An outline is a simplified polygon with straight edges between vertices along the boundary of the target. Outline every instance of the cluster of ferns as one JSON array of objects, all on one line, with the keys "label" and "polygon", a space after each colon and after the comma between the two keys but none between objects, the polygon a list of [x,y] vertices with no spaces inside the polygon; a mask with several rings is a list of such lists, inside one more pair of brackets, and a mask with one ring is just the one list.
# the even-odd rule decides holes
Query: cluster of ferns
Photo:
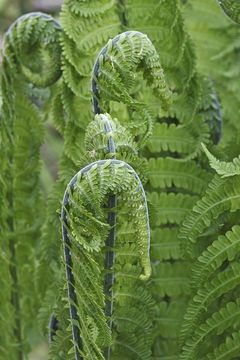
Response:
[{"label": "cluster of ferns", "polygon": [[[237,137],[228,144],[223,130],[224,145],[218,145],[222,134],[221,101],[228,124],[228,131],[235,128],[228,112],[224,89],[230,91],[224,77],[229,77],[231,84],[235,84],[236,64],[231,64],[233,74],[220,75],[215,71],[213,80],[197,71],[194,46],[184,24],[180,0],[66,0],[62,7],[59,22],[46,14],[32,13],[21,16],[5,34],[1,75],[0,152],[0,287],[0,359],[25,360],[40,328],[46,335],[50,317],[49,342],[49,360],[195,360],[237,360],[240,353],[240,223],[240,162]],[[41,168],[40,149],[44,139],[44,123],[50,116],[64,141],[59,167],[58,178],[52,189],[46,206],[42,194],[39,174]],[[218,0],[224,12],[235,21],[239,21],[240,8],[234,0]],[[238,32],[218,7],[223,21],[229,21],[226,37]],[[225,58],[238,47],[237,39],[220,58]],[[189,14],[190,0],[184,2],[184,13]],[[204,70],[209,62],[203,57],[200,67]],[[194,6],[201,8],[200,0],[196,0]],[[188,29],[195,27],[189,19]],[[231,100],[237,104],[238,94]],[[228,157],[221,154],[223,148]]]}]

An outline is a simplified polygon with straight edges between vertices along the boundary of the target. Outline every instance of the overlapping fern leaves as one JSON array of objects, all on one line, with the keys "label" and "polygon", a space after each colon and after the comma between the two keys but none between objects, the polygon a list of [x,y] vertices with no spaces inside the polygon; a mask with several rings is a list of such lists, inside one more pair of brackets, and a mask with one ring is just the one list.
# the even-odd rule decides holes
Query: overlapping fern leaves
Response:
[{"label": "overlapping fern leaves", "polygon": [[0,202],[1,222],[0,226],[1,238],[1,302],[0,306],[1,320],[1,341],[0,346],[1,358],[20,359],[29,351],[29,336],[33,326],[32,319],[36,317],[36,313],[39,306],[37,293],[31,277],[36,273],[36,255],[41,233],[41,225],[44,219],[43,206],[39,186],[39,150],[43,140],[43,121],[40,115],[39,106],[43,106],[50,94],[49,89],[44,89],[52,85],[60,77],[60,62],[59,25],[50,17],[37,12],[22,17],[13,24],[5,36],[1,82],[2,92],[1,133],[0,155],[1,159],[1,198]]},{"label": "overlapping fern leaves", "polygon": [[[196,46],[197,62],[198,70],[209,76],[214,80],[216,90],[221,103],[222,113],[224,120],[223,142],[228,141],[239,128],[239,101],[240,97],[239,86],[239,76],[240,72],[239,67],[240,32],[239,25],[235,23],[226,16],[224,14],[219,5],[217,0],[188,0],[183,7],[187,26],[190,34]],[[239,7],[238,1],[223,1],[221,1],[223,8],[234,3],[234,7]]]},{"label": "overlapping fern leaves", "polygon": [[[151,255],[153,262],[153,276],[150,284],[152,293],[160,308],[156,309],[154,325],[155,329],[155,335],[153,349],[153,358],[160,359],[169,356],[174,359],[179,359],[178,334],[182,318],[191,292],[189,283],[190,269],[189,262],[183,259],[180,248],[180,242],[178,238],[179,226],[199,197],[204,192],[211,177],[201,165],[193,160],[201,151],[201,142],[208,142],[210,137],[217,142],[220,135],[220,121],[215,94],[210,85],[203,77],[196,73],[194,52],[188,35],[185,30],[178,1],[132,1],[123,2],[123,10],[125,18],[125,26],[147,33],[153,42],[159,54],[166,76],[167,81],[173,93],[173,101],[167,112],[163,113],[159,106],[159,101],[143,87],[136,94],[136,98],[147,100],[155,119],[152,135],[149,139],[143,153],[148,158],[149,182],[147,186],[149,193],[148,200],[152,206],[151,219],[152,236],[151,247]],[[169,326],[167,318],[163,323],[160,331],[161,318],[166,318],[161,309],[166,309],[169,318],[177,324],[171,335],[164,328]]]},{"label": "overlapping fern leaves", "polygon": [[[181,236],[185,241],[184,249],[188,251],[189,255],[196,259],[192,271],[192,287],[194,291],[194,296],[185,314],[180,337],[183,347],[181,359],[208,358],[214,358],[235,359],[238,349],[235,343],[240,324],[239,308],[239,293],[240,277],[239,254],[240,229],[238,225],[230,226],[236,221],[233,214],[239,212],[240,200],[239,176],[232,169],[237,167],[236,162],[227,164],[219,161],[205,148],[207,154],[211,161],[211,165],[221,175],[216,175],[202,199],[198,202],[184,222],[181,232]],[[207,243],[202,236],[204,232],[209,234]],[[215,234],[219,234],[217,240]]]},{"label": "overlapping fern leaves", "polygon": [[[105,0],[101,1],[67,0],[63,6],[60,18],[64,29],[61,35],[63,77],[56,87],[52,107],[52,115],[57,128],[65,140],[58,181],[50,198],[48,220],[42,242],[38,270],[38,291],[41,297],[45,296],[46,309],[41,314],[46,323],[46,314],[52,311],[49,301],[58,303],[54,311],[60,326],[50,350],[50,359],[74,359],[74,345],[84,359],[101,359],[106,348],[111,347],[111,359],[150,359],[151,355],[157,359],[179,359],[180,350],[177,342],[181,321],[191,292],[189,259],[198,259],[193,272],[193,282],[198,278],[200,288],[193,288],[198,294],[190,305],[182,327],[183,358],[190,358],[198,353],[200,344],[213,333],[214,347],[206,343],[206,351],[199,356],[218,357],[221,351],[225,354],[230,350],[236,355],[239,335],[237,319],[233,325],[234,332],[228,330],[233,314],[240,307],[233,292],[238,293],[239,277],[238,262],[232,251],[238,249],[238,227],[224,226],[225,217],[231,225],[239,207],[239,191],[238,176],[223,179],[218,176],[213,179],[205,197],[195,207],[183,225],[182,236],[186,244],[183,251],[178,237],[179,227],[189,211],[206,189],[211,178],[201,157],[201,143],[220,140],[221,122],[216,95],[209,81],[196,72],[193,47],[184,26],[178,0],[131,0],[127,1]],[[136,32],[126,33],[115,41],[110,40],[104,53],[99,59],[99,72],[95,80],[98,88],[98,99],[101,108],[119,118],[121,125],[113,120],[113,130],[120,159],[132,165],[142,179],[146,180],[146,166],[149,174],[147,189],[152,211],[151,226],[153,230],[151,253],[153,261],[153,277],[146,288],[139,279],[143,269],[135,232],[139,225],[127,219],[130,212],[135,220],[142,215],[142,200],[130,179],[132,175],[125,167],[116,168],[112,161],[99,165],[98,160],[111,158],[106,149],[107,138],[101,121],[92,121],[85,138],[86,153],[83,157],[84,132],[91,116],[91,95],[89,91],[89,82],[95,58],[108,39],[129,28],[134,28]],[[72,270],[77,280],[76,293],[82,344],[72,343],[65,288],[56,301],[58,271],[61,257],[59,253],[59,221],[56,210],[66,185],[79,168],[95,161],[90,173],[81,177],[70,194],[72,209],[68,215],[72,220],[68,230],[71,236],[74,261]],[[104,313],[104,297],[102,286],[104,275],[104,240],[108,228],[106,222],[107,204],[104,196],[119,191],[116,255],[114,292],[115,296],[112,336]],[[18,40],[10,37],[9,48],[16,42],[16,54],[6,52],[4,67],[15,74],[20,52],[19,37],[29,42],[24,49],[31,47],[39,54],[37,43],[28,35],[34,32],[36,18],[25,30],[19,24],[12,29]],[[27,113],[28,100],[23,103],[12,96],[7,84],[13,81],[4,70],[2,84],[6,97],[3,110],[11,120],[14,100]],[[44,95],[34,86],[29,86],[24,79],[29,77],[29,56],[26,52],[21,69],[20,93],[35,98],[37,94]],[[45,86],[61,75],[57,66],[54,77],[46,70],[47,80],[38,75],[42,65],[33,63],[30,67],[38,86]],[[9,202],[2,205],[6,209],[11,208],[12,183],[1,179],[3,196]],[[12,134],[4,124],[2,139],[11,145],[2,148],[12,161]],[[51,64],[59,64],[60,48],[47,30],[54,55]],[[13,225],[6,214],[1,220],[7,238]],[[11,318],[12,308],[6,308],[10,294],[6,293],[3,299],[3,312]],[[6,265],[13,251],[6,247],[1,258]],[[41,122],[35,105],[29,105],[35,118],[41,130]],[[1,162],[1,172],[8,181],[7,162]],[[37,35],[44,39],[44,26],[41,22]],[[223,332],[227,342],[223,344],[215,335]],[[21,188],[26,185],[25,174],[20,172]],[[26,165],[32,180],[35,175],[28,161]],[[213,247],[198,257],[214,238]],[[139,36],[138,30],[149,35],[156,51],[146,36]],[[212,315],[211,308],[220,304],[219,311]],[[83,222],[92,237],[82,232]],[[32,200],[24,203],[21,199],[21,209],[27,204],[32,206]],[[161,63],[166,71],[166,83],[162,72]],[[19,214],[20,224],[25,229],[24,221]],[[217,241],[214,234],[217,230],[221,236]],[[154,336],[150,325],[154,317]],[[4,347],[9,333],[5,329]],[[198,235],[203,243],[195,245]],[[39,193],[36,189],[36,200],[40,204]],[[33,231],[40,229],[41,219]],[[21,149],[25,149],[21,141],[17,139]],[[148,162],[138,158],[139,152]],[[5,280],[10,276],[4,268]],[[208,286],[203,282],[203,278],[209,281]],[[195,334],[189,341],[190,331]],[[15,151],[19,159],[22,152]],[[217,258],[211,260],[212,251]],[[39,155],[34,154],[37,163]]]}]

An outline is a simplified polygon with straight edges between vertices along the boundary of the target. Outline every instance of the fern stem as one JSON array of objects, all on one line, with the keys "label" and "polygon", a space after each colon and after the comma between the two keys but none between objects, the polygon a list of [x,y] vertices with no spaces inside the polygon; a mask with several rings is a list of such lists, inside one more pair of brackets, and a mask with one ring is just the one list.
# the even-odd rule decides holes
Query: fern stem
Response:
[{"label": "fern stem", "polygon": [[[110,212],[108,216],[108,224],[112,227],[109,233],[109,235],[106,241],[106,246],[111,248],[113,250],[106,252],[105,267],[106,271],[110,271],[114,265],[115,259],[114,249],[116,237],[116,212]],[[113,292],[112,288],[114,284],[114,274],[113,270],[107,273],[105,277],[104,284],[104,291],[106,298],[105,310],[105,314],[109,319],[109,327],[112,331],[112,325],[113,303]],[[117,204],[117,196],[112,194],[109,198],[109,208],[116,208]],[[110,346],[105,350],[104,355],[106,360],[110,360]]]},{"label": "fern stem", "polygon": [[[114,251],[116,235],[116,212],[110,212],[108,216],[108,223],[111,228],[110,232],[105,244],[108,247],[112,249],[106,253],[105,265],[105,269],[108,271],[105,277],[104,284],[104,291],[106,298],[105,310],[105,314],[109,319],[109,327],[112,331],[112,325],[113,303],[113,290],[112,290],[114,283],[114,273],[112,269],[114,265],[115,261],[115,256]],[[110,135],[108,142],[108,150],[109,154],[113,154],[111,159],[116,159],[116,149],[113,137]],[[117,204],[117,195],[110,195],[108,203],[109,209],[116,208]],[[105,351],[104,355],[106,360],[110,360],[110,345]],[[107,120],[105,126],[106,133],[111,133],[112,129],[110,124]]]},{"label": "fern stem", "polygon": [[[74,278],[72,270],[71,244],[68,235],[68,227],[67,214],[69,207],[69,190],[73,191],[79,175],[82,177],[95,166],[105,165],[110,160],[101,160],[90,164],[85,167],[72,178],[64,194],[61,217],[62,221],[62,233],[64,245],[64,257],[69,299],[70,307],[70,316],[72,323],[72,331],[75,355],[75,360],[84,360],[80,355],[79,351],[82,345],[79,328],[77,325],[79,322],[79,317],[77,311],[77,303],[76,294],[74,288]],[[139,177],[131,166],[119,160],[114,159],[110,161],[114,165],[118,165],[123,164],[124,167],[130,170],[137,181],[140,190],[141,190],[144,202],[144,206],[146,210],[146,217],[148,229],[148,258],[149,260],[150,234],[147,203],[145,193]],[[105,284],[104,289],[108,289],[109,299],[105,306],[105,314],[111,317],[113,309],[111,298],[113,294],[111,289],[114,279],[113,271],[109,275],[109,277],[105,279]],[[115,241],[115,231],[116,227],[113,225],[116,221],[116,216],[115,212],[110,212],[108,219],[112,228],[105,244],[108,246],[114,247]],[[114,263],[114,253],[110,250],[107,254],[105,264],[110,269]],[[116,206],[116,195],[111,195],[109,202],[111,207]],[[106,360],[110,360],[110,347],[105,349],[104,354],[106,356]],[[144,263],[143,265],[145,273],[144,278],[149,275],[146,271],[146,267],[151,265]],[[109,326],[111,326],[111,319]]]},{"label": "fern stem", "polygon": [[70,242],[69,240],[66,225],[67,227],[67,218],[66,209],[68,209],[69,193],[68,189],[72,190],[75,183],[77,182],[77,173],[72,179],[69,184],[67,189],[65,192],[63,200],[63,205],[61,215],[62,223],[63,221],[62,228],[62,234],[64,245],[64,255],[66,276],[67,280],[68,294],[70,301],[70,316],[72,323],[72,333],[74,345],[75,357],[76,360],[84,360],[80,355],[79,350],[81,347],[81,341],[80,332],[78,326],[75,324],[78,323],[79,319],[76,306],[77,304],[76,295],[74,289],[74,279],[72,271],[72,261],[70,249]]}]

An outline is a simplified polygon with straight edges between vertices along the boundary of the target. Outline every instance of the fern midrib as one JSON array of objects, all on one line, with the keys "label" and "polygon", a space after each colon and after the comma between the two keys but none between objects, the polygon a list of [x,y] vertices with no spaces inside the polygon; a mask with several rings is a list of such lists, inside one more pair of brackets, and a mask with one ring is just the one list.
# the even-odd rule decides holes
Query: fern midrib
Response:
[{"label": "fern midrib", "polygon": [[181,323],[181,320],[180,319],[165,317],[167,318],[162,317],[158,317],[153,320],[156,321],[159,323],[173,323],[173,324],[177,323]]},{"label": "fern midrib", "polygon": [[[159,143],[161,139],[162,139],[166,140],[165,139],[170,143],[174,143],[176,142],[183,143],[183,138],[177,137],[172,137],[161,135],[158,136],[152,135],[151,138],[152,141],[153,139],[157,140]],[[184,138],[184,144],[187,143],[191,145],[193,144],[193,139]]]},{"label": "fern midrib", "polygon": [[[235,351],[239,349],[240,349],[240,343],[238,344],[233,348],[232,346],[230,349],[214,359],[216,360],[220,360],[225,358],[226,360],[225,356],[228,354],[230,354]],[[205,360],[203,357],[201,360]]]},{"label": "fern midrib", "polygon": [[178,242],[158,242],[160,243],[155,243],[151,244],[151,248],[153,247],[168,248],[172,247],[174,248],[178,247],[180,243]]},{"label": "fern midrib", "polygon": [[134,349],[134,348],[129,345],[128,345],[125,343],[115,340],[114,342],[113,340],[113,344],[117,344],[121,345],[121,346],[126,348],[130,350],[130,351],[140,357],[138,358],[141,359],[142,359],[141,353],[140,353]]},{"label": "fern midrib", "polygon": [[194,175],[187,173],[181,174],[183,173],[178,172],[170,171],[161,170],[161,172],[160,174],[158,170],[154,171],[150,171],[149,174],[150,178],[151,176],[152,175],[157,176],[160,178],[166,176],[174,176],[177,178],[181,178],[183,179],[188,178],[198,182],[198,183],[202,183],[204,187],[206,184],[207,183],[200,178]]},{"label": "fern midrib", "polygon": [[182,283],[184,281],[188,282],[190,280],[186,277],[169,277],[167,278],[154,278],[150,281],[155,282],[161,282],[163,283],[172,281],[171,282],[175,281],[173,282],[175,283],[177,282]]}]

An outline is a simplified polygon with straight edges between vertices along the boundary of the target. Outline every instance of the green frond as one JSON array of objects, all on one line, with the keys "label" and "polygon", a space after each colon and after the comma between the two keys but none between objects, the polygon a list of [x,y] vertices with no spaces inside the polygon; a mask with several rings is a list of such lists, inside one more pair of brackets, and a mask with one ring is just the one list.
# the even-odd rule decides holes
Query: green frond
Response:
[{"label": "green frond", "polygon": [[202,144],[202,146],[210,162],[210,166],[220,175],[224,178],[225,177],[240,175],[240,157],[236,158],[233,159],[232,162],[226,162],[218,160],[215,156],[210,153],[210,152],[204,144]]},{"label": "green frond", "polygon": [[4,180],[5,185],[1,189],[1,195],[0,210],[2,218],[0,222],[1,236],[4,240],[1,245],[1,252],[4,256],[1,260],[1,272],[5,277],[1,283],[2,292],[5,294],[0,304],[0,311],[3,315],[1,323],[1,343],[3,356],[10,360],[25,356],[31,348],[30,334],[37,329],[34,320],[40,304],[40,297],[33,279],[36,275],[38,247],[42,233],[42,228],[45,218],[42,195],[40,191],[40,149],[44,138],[43,119],[39,111],[50,99],[51,93],[47,87],[53,85],[61,75],[60,62],[61,51],[59,41],[60,28],[57,22],[50,17],[41,13],[30,13],[18,19],[9,29],[5,37],[4,46],[1,83],[2,106],[1,111],[1,138],[0,143],[1,165],[1,176]]},{"label": "green frond", "polygon": [[99,101],[101,107],[104,111],[108,111],[109,102],[114,101],[121,102],[128,105],[130,109],[139,114],[138,117],[142,123],[154,123],[151,115],[144,104],[134,98],[131,94],[132,88],[135,83],[134,79],[138,70],[142,70],[144,79],[146,79],[147,83],[152,89],[154,96],[158,97],[164,109],[168,107],[171,101],[171,93],[166,84],[162,68],[157,52],[152,44],[145,35],[134,31],[122,33],[119,37],[109,41],[102,54],[100,54],[96,64],[98,64],[98,74],[94,74],[94,79],[97,85]]},{"label": "green frond", "polygon": [[240,250],[240,227],[236,225],[232,229],[232,230],[227,232],[224,236],[222,235],[209,246],[202,254],[197,260],[192,269],[192,283],[194,287],[199,287],[204,285],[209,278],[209,277],[213,276],[216,271],[226,260],[231,261],[235,259]]},{"label": "green frond", "polygon": [[[97,114],[92,122],[91,122],[86,129],[85,142],[85,146],[86,150],[90,153],[93,158],[99,153],[101,153],[103,159],[108,152],[108,142],[110,135],[114,140],[115,146],[118,153],[124,152],[137,156],[137,145],[133,138],[132,134],[126,129],[121,125],[117,119],[112,119],[109,114]],[[108,122],[111,127],[112,131],[106,134],[106,122]]]},{"label": "green frond", "polygon": [[111,1],[105,0],[100,3],[97,1],[87,1],[77,2],[73,0],[69,0],[65,2],[69,7],[73,13],[77,14],[83,17],[88,17],[93,16],[100,15],[110,9],[114,4],[114,0]]},{"label": "green frond", "polygon": [[187,340],[183,348],[183,351],[181,355],[181,359],[192,359],[196,357],[199,348],[204,341],[209,341],[210,335],[219,335],[223,333],[225,329],[229,328],[233,328],[240,323],[240,301],[238,298],[235,303],[231,302],[226,305],[226,307],[222,308],[217,312],[215,312],[212,316],[207,319],[205,323],[198,326],[194,334],[191,334],[191,338]]},{"label": "green frond", "polygon": [[[151,153],[169,152],[173,153],[177,152],[178,153],[187,160],[189,160],[193,158],[202,151],[201,142],[208,142],[209,133],[208,126],[204,123],[204,119],[201,114],[194,117],[194,122],[186,125],[177,125],[173,123],[169,125],[165,123],[156,123],[153,129],[153,133],[147,143],[147,146]],[[175,118],[175,113],[171,114]]]},{"label": "green frond", "polygon": [[152,294],[158,298],[166,295],[171,296],[176,296],[184,294],[190,294],[190,286],[189,277],[190,273],[188,269],[189,267],[188,263],[181,262],[171,263],[160,263],[154,266],[152,270],[151,289]]},{"label": "green frond", "polygon": [[[142,279],[149,277],[150,273],[148,249],[148,226],[143,195],[136,176],[131,168],[120,161],[112,160],[107,160],[94,163],[79,172],[77,181],[72,192],[69,188],[69,199],[70,203],[69,210],[65,209],[68,220],[68,235],[71,249],[72,265],[76,302],[79,318],[77,325],[80,331],[81,341],[81,351],[85,359],[103,359],[102,353],[105,347],[110,346],[111,334],[104,311],[105,301],[102,281],[104,270],[105,241],[110,229],[106,221],[107,208],[105,207],[107,198],[110,194],[118,194],[118,206],[116,210],[120,224],[125,220],[128,225],[128,233],[123,228],[117,224],[116,264],[113,269],[115,277],[114,294],[114,317],[113,326],[117,328],[113,332],[113,338],[117,336],[116,343],[120,342],[121,338],[129,335],[126,327],[122,327],[118,319],[118,310],[122,314],[124,310],[134,306],[140,317],[143,311],[150,311],[151,306],[151,298],[148,293],[140,284]],[[144,334],[143,342],[139,345],[135,338],[129,337],[125,345],[126,349],[130,348],[133,353],[138,354],[139,358],[149,358],[150,354],[149,341],[149,331],[151,324],[148,318],[145,318],[144,332],[135,327],[135,336]],[[134,248],[135,255],[125,255],[124,251],[132,247]],[[119,351],[113,340],[114,353]],[[129,235],[129,230],[132,226],[136,230]],[[87,316],[90,322],[88,327],[86,323]],[[132,258],[134,265],[129,264]],[[121,245],[125,243],[125,250]],[[98,121],[106,119],[104,117]]]},{"label": "green frond", "polygon": [[171,193],[168,194],[162,193],[153,192],[148,195],[148,199],[149,203],[153,205],[154,209],[154,213],[152,216],[152,225],[156,226],[163,225],[168,223],[173,224],[180,224],[186,216],[192,207],[197,201],[198,197],[194,196],[187,195],[180,193],[177,194]]},{"label": "green frond", "polygon": [[240,3],[239,5],[238,1],[230,0],[218,0],[219,4],[226,14],[234,21],[238,23],[240,23]]},{"label": "green frond", "polygon": [[207,355],[207,359],[210,360],[227,360],[236,358],[239,354],[240,344],[240,332],[234,332],[231,337],[226,337],[226,339],[225,343],[223,343],[211,353]]},{"label": "green frond", "polygon": [[196,329],[201,321],[203,314],[207,312],[208,308],[211,303],[222,295],[233,289],[240,284],[240,268],[238,263],[234,263],[224,272],[220,273],[208,283],[209,282],[205,283],[203,287],[199,288],[197,295],[193,299],[188,308],[183,321],[180,337],[181,343],[189,338]]},{"label": "green frond", "polygon": [[239,198],[240,200],[239,189],[240,184],[238,175],[228,179],[222,179],[218,177],[220,176],[216,176],[209,185],[209,187],[205,195],[193,208],[193,209],[184,221],[180,233],[180,237],[184,239],[184,243],[185,251],[190,252],[191,250],[191,243],[195,243],[198,236],[200,234],[207,228],[208,228],[216,218],[226,210],[235,211],[239,208]]},{"label": "green frond", "polygon": [[151,233],[151,259],[152,261],[156,260],[157,261],[175,259],[173,260],[181,259],[180,245],[180,241],[178,238],[178,231],[179,231],[178,227],[172,227],[170,228],[157,228],[152,230]]},{"label": "green frond", "polygon": [[174,301],[169,304],[165,301],[161,301],[158,306],[157,312],[154,321],[155,327],[154,329],[156,333],[165,339],[173,339],[178,337],[179,328],[182,320],[185,308],[185,304],[179,300],[174,302]]},{"label": "green frond", "polygon": [[165,123],[156,123],[153,129],[153,133],[147,143],[147,146],[151,153],[159,153],[162,151],[178,152],[180,153],[187,154],[193,152],[194,148],[194,139],[191,135],[187,130],[187,129],[182,126],[177,126],[174,124],[169,125]]},{"label": "green frond", "polygon": [[168,157],[164,158],[150,158],[148,163],[149,165],[149,180],[151,185],[154,189],[158,188],[162,189],[167,188],[171,188],[174,186],[177,188],[188,190],[190,192],[196,194],[202,194],[206,188],[211,176],[198,165],[192,161],[184,162],[180,162],[176,159]]}]

